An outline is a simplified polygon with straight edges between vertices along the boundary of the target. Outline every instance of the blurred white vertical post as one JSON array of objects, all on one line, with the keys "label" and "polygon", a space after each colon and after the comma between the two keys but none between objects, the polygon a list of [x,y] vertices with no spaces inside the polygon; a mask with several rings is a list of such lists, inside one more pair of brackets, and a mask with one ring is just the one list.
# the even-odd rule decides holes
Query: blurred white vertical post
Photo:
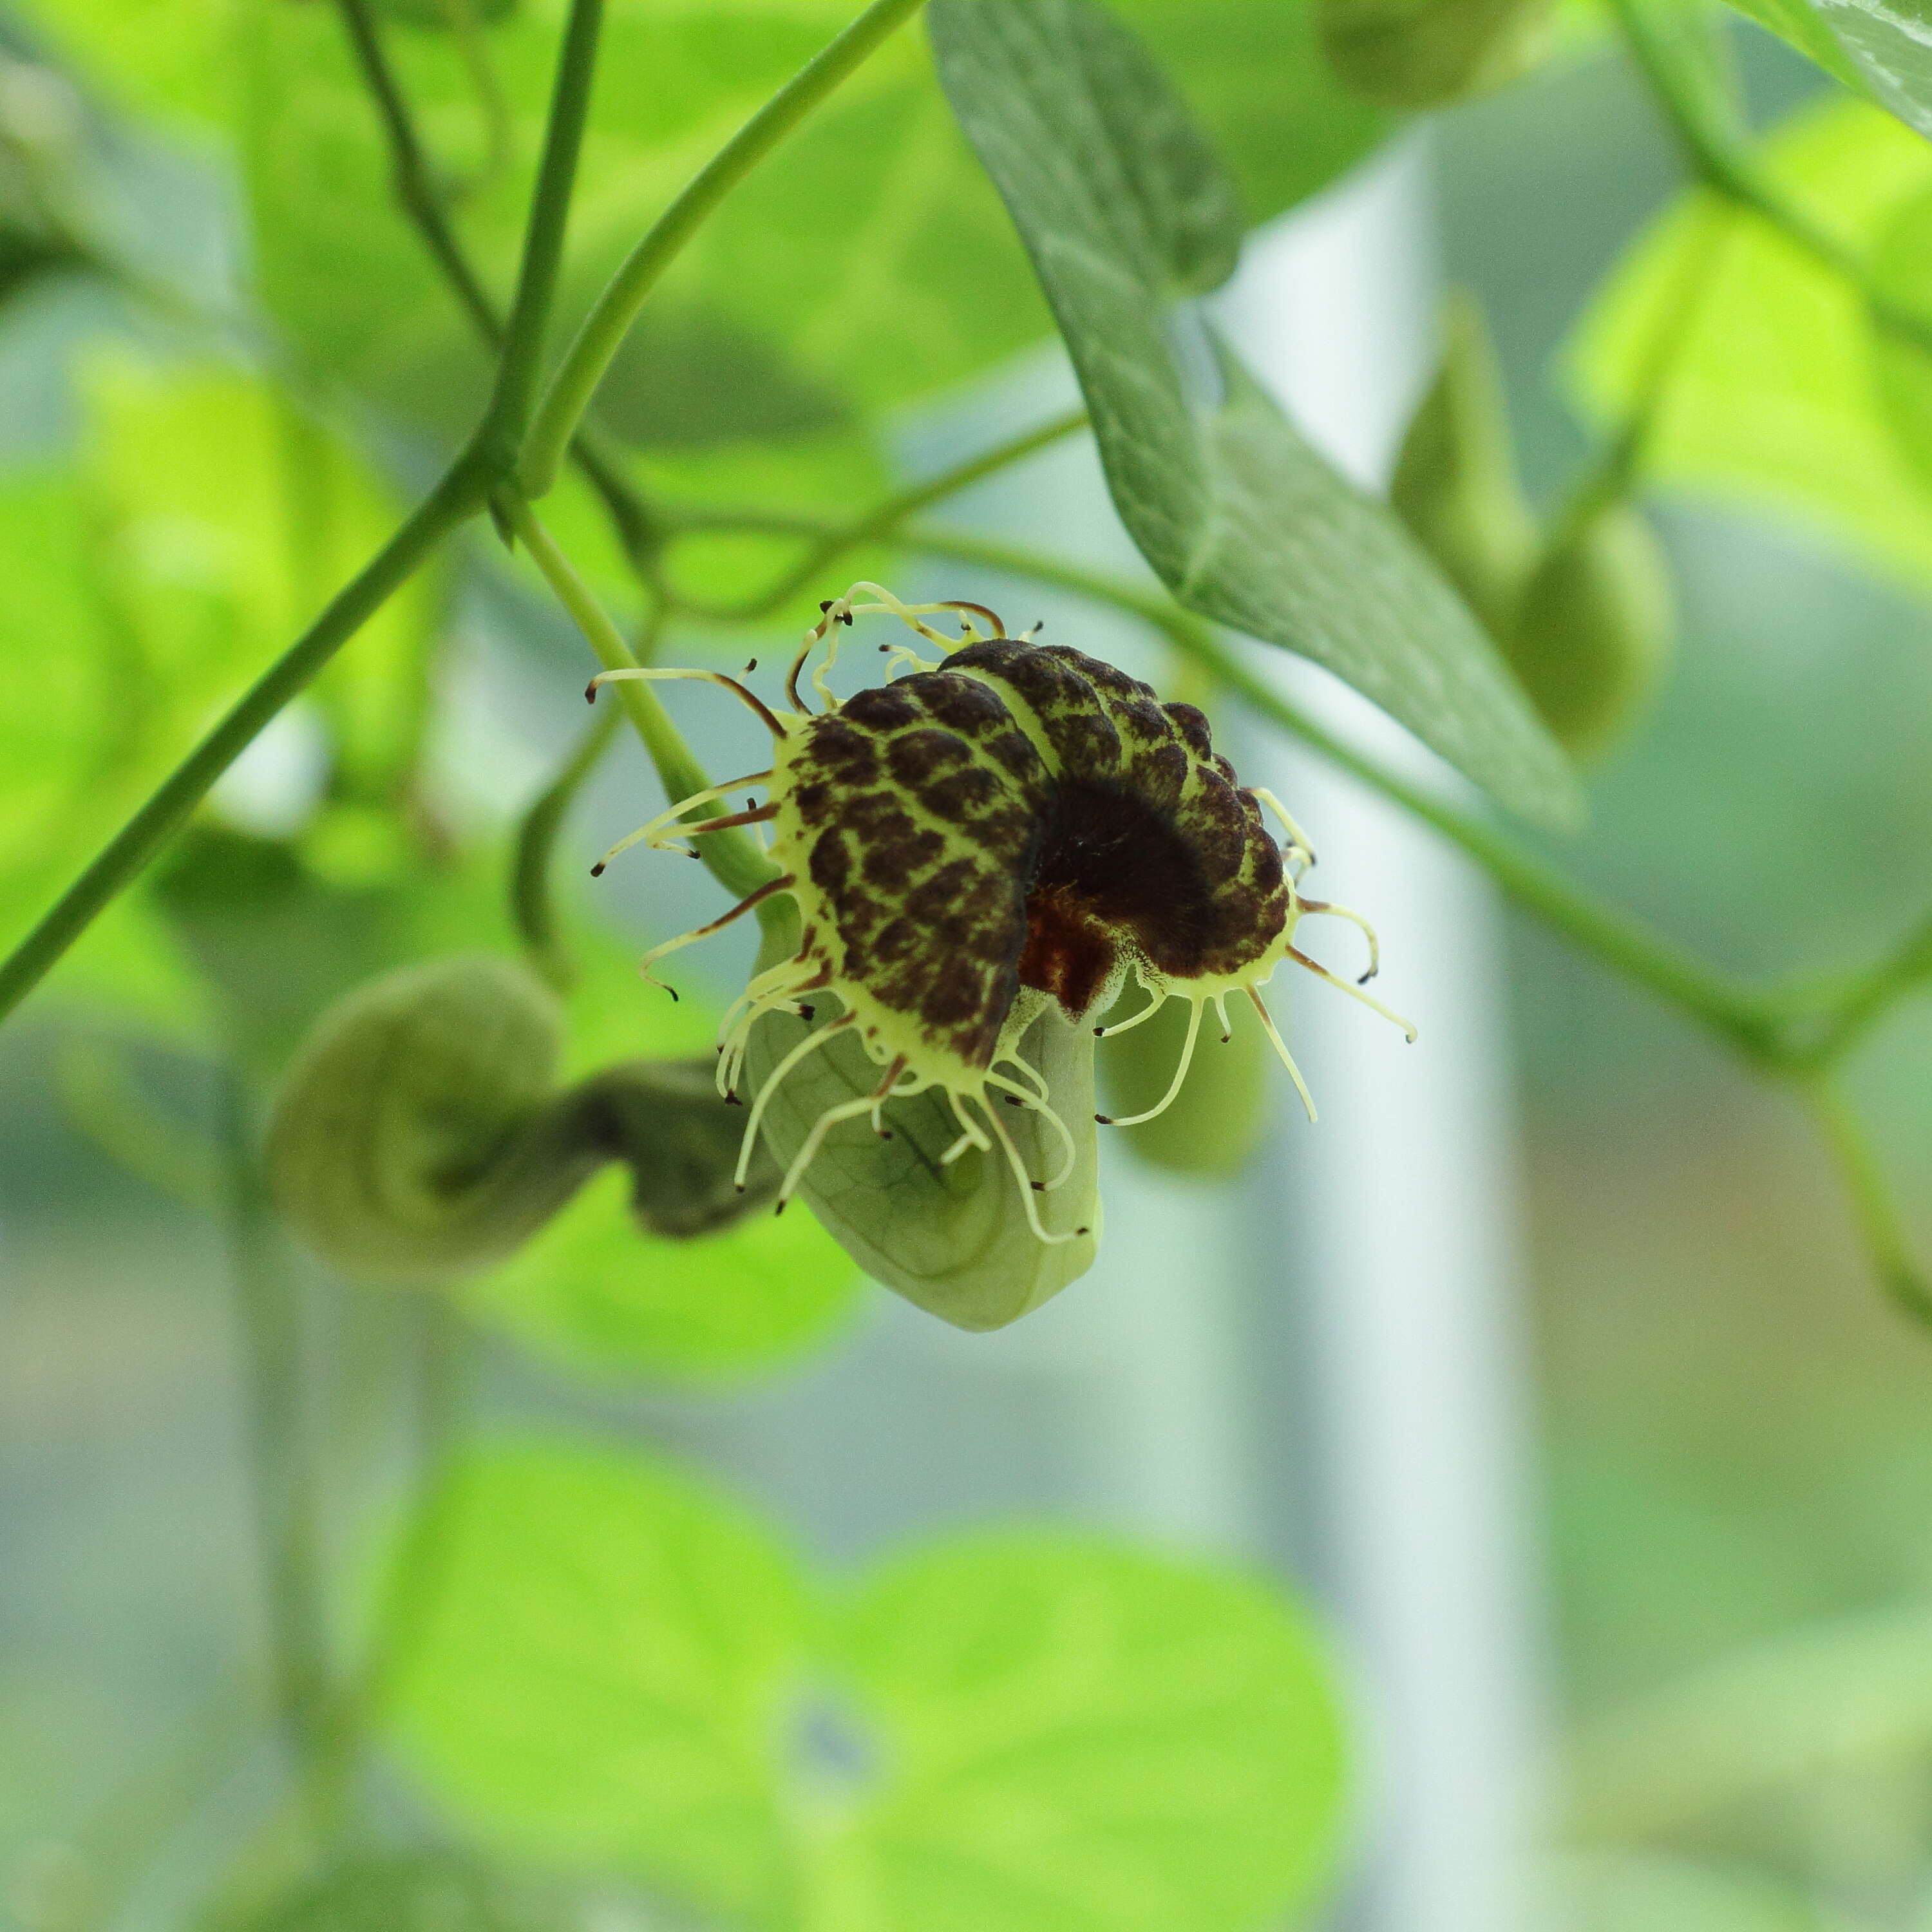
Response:
[{"label": "blurred white vertical post", "polygon": [[[1414,1048],[1379,1018],[1314,982],[1283,988],[1297,1049],[1322,1112],[1318,1127],[1288,1136],[1271,1174],[1266,1224],[1297,1301],[1309,1416],[1300,1480],[1316,1569],[1353,1644],[1368,1732],[1362,1887],[1345,1916],[1377,1932],[1520,1932],[1540,1758],[1540,1646],[1529,1526],[1520,1284],[1496,905],[1482,876],[1433,836],[1346,776],[1286,752],[1275,779],[1322,856],[1316,890],[1364,910],[1381,928],[1387,969],[1377,990],[1420,1026]],[[1412,142],[1257,238],[1226,302],[1222,320],[1250,362],[1315,440],[1357,481],[1379,487],[1428,368],[1436,284],[1424,148]],[[1344,735],[1412,770],[1433,762],[1402,733],[1328,677],[1290,662],[1279,668],[1286,687]],[[1354,934],[1339,922],[1311,922],[1309,942],[1325,958],[1352,961]]]}]

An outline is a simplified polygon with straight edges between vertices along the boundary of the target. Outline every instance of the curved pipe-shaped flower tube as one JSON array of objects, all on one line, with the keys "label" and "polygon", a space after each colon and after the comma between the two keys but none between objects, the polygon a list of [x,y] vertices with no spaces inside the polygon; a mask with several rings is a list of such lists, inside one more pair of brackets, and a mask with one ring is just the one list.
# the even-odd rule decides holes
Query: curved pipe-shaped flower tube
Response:
[{"label": "curved pipe-shaped flower tube", "polygon": [[440,960],[388,974],[347,995],[322,1016],[284,1077],[268,1125],[268,1164],[278,1203],[291,1225],[324,1259],[352,1276],[422,1282],[479,1271],[508,1257],[542,1227],[608,1161],[622,1160],[633,1175],[633,1206],[642,1225],[661,1234],[693,1236],[726,1224],[775,1192],[778,1172],[767,1159],[734,1186],[743,1117],[718,1097],[710,1064],[681,1061],[628,1062],[561,1090],[554,1084],[564,1029],[556,999],[519,964],[483,956]]}]

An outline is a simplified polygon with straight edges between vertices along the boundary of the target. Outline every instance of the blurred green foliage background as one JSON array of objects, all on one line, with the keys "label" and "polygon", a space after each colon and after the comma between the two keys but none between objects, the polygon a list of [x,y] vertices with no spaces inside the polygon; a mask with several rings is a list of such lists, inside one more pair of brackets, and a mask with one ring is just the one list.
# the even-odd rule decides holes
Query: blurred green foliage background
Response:
[{"label": "blurred green foliage background", "polygon": [[[1932,1920],[1932,1350],[1874,1297],[1829,1179],[1794,1114],[1688,1028],[1526,925],[1514,930],[1509,991],[1526,1095],[1541,1497],[1565,1734],[1576,1741],[1553,1835],[1573,1859],[1552,1912],[1593,1932],[1918,1931]],[[196,1208],[200,1136],[220,1117],[208,1051],[225,996],[235,1046],[277,1064],[321,999],[373,968],[455,946],[512,943],[502,909],[506,808],[548,777],[576,728],[571,644],[528,584],[478,552],[429,578],[358,644],[290,730],[281,769],[329,746],[326,802],[292,842],[272,788],[226,798],[266,856],[260,890],[226,902],[194,850],[116,913],[0,1047],[0,1912],[26,1932],[78,1927],[197,1763],[228,1764],[242,1728],[236,1660],[260,1654],[251,1504],[237,1451],[248,1424],[218,1232]],[[0,308],[1,897],[10,926],[152,782],[208,706],[379,537],[394,502],[466,422],[485,369],[388,206],[385,167],[326,8],[263,9],[252,65],[211,64],[180,24],[194,10],[93,4],[47,9],[50,25],[112,76],[80,132],[137,243],[139,273],[219,302],[258,290],[296,371],[284,393],[251,378],[137,293],[61,275]],[[1202,1780],[1233,1766],[1246,1797],[1216,1828],[1265,1838],[1278,1808],[1333,1802],[1335,1772],[1300,1625],[1246,1581],[1102,1544],[998,1534],[903,1558],[832,1612],[808,1606],[810,1556],[682,1478],[572,1460],[555,1448],[442,1472],[428,1516],[482,1496],[444,1558],[474,1578],[399,1700],[411,1761],[429,1764],[440,1802],[535,1850],[539,1864],[622,1864],[614,1844],[725,1916],[771,1917],[742,1764],[698,1762],[772,1683],[842,1669],[876,1690],[904,1760],[941,1760],[986,1682],[944,1682],[920,1647],[975,1591],[1052,1643],[1062,1602],[1093,1603],[1130,1571],[1114,1650],[1129,1660],[1161,1651],[1163,1616],[1226,1618],[1255,1722],[1198,1731]],[[1606,894],[1742,970],[1826,970],[1892,937],[1932,885],[1932,710],[1924,503],[1828,408],[1820,439],[1726,478],[1728,392],[1660,433],[1661,524],[1678,575],[1683,644],[1653,716],[1593,778],[1589,830],[1550,850]],[[886,484],[892,412],[1036,341],[1044,311],[910,43],[760,178],[669,290],[608,396],[608,417],[650,484],[724,502],[868,500]],[[641,1266],[614,1176],[506,1268],[466,1288],[454,1324],[430,1301],[311,1281],[296,1317],[322,1364],[320,1527],[347,1570],[364,1576],[423,1451],[452,1352],[481,1357],[471,1400],[494,1426],[549,1436],[689,1440],[707,1401],[752,1403],[813,1348],[851,1347],[866,1291],[802,1215],[683,1248],[658,1243]],[[1616,394],[1618,307],[1579,314],[1679,180],[1652,109],[1598,39],[1506,92],[1456,110],[1423,137],[1438,184],[1448,275],[1480,296],[1501,351],[1525,475],[1545,505],[1586,446],[1579,399]],[[611,57],[680,112],[640,132],[627,102],[602,100],[577,306],[658,200],[846,14],[837,4],[621,22]],[[1299,9],[1133,4],[1120,10],[1175,63],[1258,216],[1299,200],[1384,130],[1288,56]],[[602,1762],[587,1745],[554,1766],[529,1708],[571,1710],[592,1739],[638,1682],[598,1653],[608,1626],[520,1642],[517,1590],[554,1535],[600,1556],[590,1603],[710,1600],[717,1616],[645,1630],[705,1655],[703,1736],[686,1757],[547,1810],[555,1782]],[[506,25],[496,116],[478,114],[455,50],[426,32],[394,36],[448,165],[472,184],[465,222],[494,277],[507,266],[540,110],[548,11]],[[714,1014],[639,1005],[629,958],[645,931],[676,929],[686,906],[640,890],[606,922],[568,908],[583,974],[571,1001],[572,1071],[620,1053],[704,1052]],[[1915,1205],[1932,1174],[1932,1022],[1907,1010],[1858,1064],[1857,1089]],[[189,1922],[223,1856],[220,1806],[190,1818],[133,1888],[140,1924]],[[1092,1923],[1244,1923],[1245,1866],[1229,1858],[1221,1896],[1188,1850],[1173,1895],[1102,1906]],[[724,600],[796,553],[722,537],[677,555],[692,594]],[[1796,54],[1737,30],[1757,116],[1802,110],[1826,84]],[[1801,139],[1868,184],[1912,138],[1868,111]],[[664,1588],[610,1521],[685,1522],[693,1573]],[[591,812],[617,830],[649,787],[622,746]],[[614,598],[626,593],[589,502],[556,516]],[[1255,1898],[1300,1892],[1321,1853],[1257,1853]],[[631,1794],[710,1790],[699,1826],[645,1815]],[[881,1842],[932,1850],[916,1793],[878,1827]],[[815,1746],[836,1812],[870,1768]],[[209,76],[238,89],[238,176],[207,126],[231,119]],[[1106,1660],[1067,1732],[1105,1729]],[[255,196],[254,256],[240,262],[236,197]],[[1076,1881],[1104,1896],[1105,1834]],[[141,651],[116,656],[126,611],[141,613]],[[232,1809],[260,1808],[241,1752]]]}]

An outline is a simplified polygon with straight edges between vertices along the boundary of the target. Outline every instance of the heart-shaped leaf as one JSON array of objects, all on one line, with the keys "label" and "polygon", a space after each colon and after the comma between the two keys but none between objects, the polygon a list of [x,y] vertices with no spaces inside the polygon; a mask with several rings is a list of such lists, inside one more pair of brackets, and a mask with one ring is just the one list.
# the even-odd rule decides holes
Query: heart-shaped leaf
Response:
[{"label": "heart-shaped leaf", "polygon": [[430,1503],[436,1580],[399,1680],[400,1729],[425,1777],[460,1814],[530,1854],[641,1876],[700,1910],[776,1932],[1250,1932],[1306,1901],[1333,1855],[1343,1778],[1336,1707],[1322,1648],[1295,1609],[1259,1578],[1094,1537],[988,1532],[908,1555],[812,1616],[796,1561],[730,1501],[656,1464],[582,1450],[524,1446],[473,1455]]}]

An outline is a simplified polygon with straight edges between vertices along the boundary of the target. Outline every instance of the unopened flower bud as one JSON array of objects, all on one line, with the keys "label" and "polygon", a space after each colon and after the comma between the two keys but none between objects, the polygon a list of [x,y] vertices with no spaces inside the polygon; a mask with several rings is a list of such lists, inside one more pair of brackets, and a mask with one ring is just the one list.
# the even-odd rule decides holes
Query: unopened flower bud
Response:
[{"label": "unopened flower bud", "polygon": [[1558,538],[1533,571],[1525,587],[1505,655],[1552,734],[1574,757],[1586,758],[1601,754],[1636,721],[1663,674],[1672,640],[1672,600],[1667,564],[1652,526],[1637,511],[1621,502],[1600,508]]},{"label": "unopened flower bud", "polygon": [[740,1119],[712,1090],[709,1066],[640,1061],[610,1069],[570,1088],[554,1086],[563,1028],[555,996],[517,964],[476,956],[393,971],[357,990],[325,1012],[284,1079],[268,1126],[268,1163],[278,1201],[290,1224],[329,1262],[352,1274],[390,1280],[432,1280],[481,1270],[511,1255],[607,1162],[621,1160],[632,1170],[635,1210],[653,1232],[688,1236],[716,1228],[770,1196],[777,1177],[767,1162],[735,1185]]},{"label": "unopened flower bud", "polygon": [[1499,374],[1480,308],[1460,291],[1445,304],[1444,352],[1436,378],[1416,410],[1403,441],[1390,491],[1390,505],[1494,637],[1508,635],[1521,587],[1534,560],[1538,532],[1517,476]]},{"label": "unopened flower bud", "polygon": [[1347,88],[1369,100],[1397,110],[1418,110],[1440,106],[1504,86],[1538,64],[1548,50],[1553,11],[1550,0],[1316,0],[1316,21],[1322,47],[1332,68]]}]

